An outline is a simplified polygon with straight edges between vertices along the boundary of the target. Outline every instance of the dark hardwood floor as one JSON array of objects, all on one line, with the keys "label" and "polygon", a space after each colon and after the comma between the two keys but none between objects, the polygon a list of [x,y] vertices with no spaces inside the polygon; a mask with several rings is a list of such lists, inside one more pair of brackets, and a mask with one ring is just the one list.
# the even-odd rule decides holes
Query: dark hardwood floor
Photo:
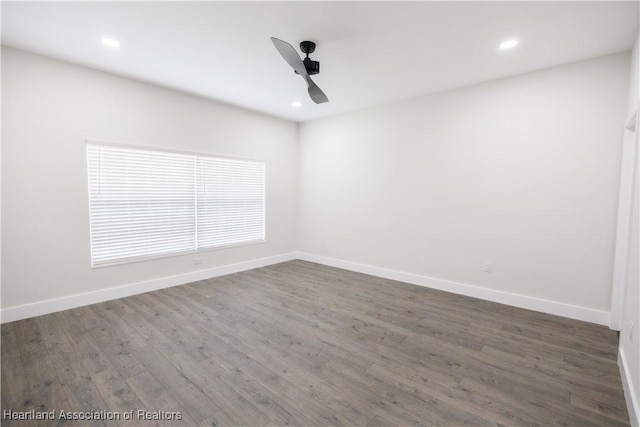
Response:
[{"label": "dark hardwood floor", "polygon": [[[177,425],[316,426],[467,425],[612,426],[629,424],[616,360],[617,336],[608,328],[309,263],[295,261],[2,325],[2,425]],[[120,421],[86,420],[8,420],[5,410],[39,413],[64,410],[70,415],[121,414]],[[159,420],[122,419],[132,409]],[[180,421],[171,412],[180,412]]]}]

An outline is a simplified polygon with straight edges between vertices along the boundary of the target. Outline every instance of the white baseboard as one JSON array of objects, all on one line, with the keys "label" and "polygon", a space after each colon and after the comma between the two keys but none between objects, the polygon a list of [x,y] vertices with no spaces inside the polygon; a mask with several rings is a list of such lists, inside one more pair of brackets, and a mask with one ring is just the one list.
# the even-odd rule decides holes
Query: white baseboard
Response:
[{"label": "white baseboard", "polygon": [[623,349],[619,347],[618,358],[618,363],[626,402],[631,426],[636,427],[640,426],[640,405],[638,393],[640,390],[635,390],[631,376],[631,372]]},{"label": "white baseboard", "polygon": [[297,258],[303,260],[398,281],[482,299],[541,312],[608,326],[610,321],[610,312],[527,296],[489,289],[472,285],[450,281],[379,267],[323,256],[298,251]]},{"label": "white baseboard", "polygon": [[214,267],[191,272],[144,281],[95,291],[5,308],[0,311],[0,323],[5,323],[74,308],[120,298],[206,279],[261,267],[296,259],[296,253],[292,252],[273,256],[250,260],[232,264]]},{"label": "white baseboard", "polygon": [[262,258],[175,275],[95,291],[5,308],[0,311],[0,323],[4,323],[111,300],[192,282],[270,265],[295,259],[299,259],[412,284],[501,303],[523,308],[608,326],[610,319],[609,312],[577,306],[465,284],[348,261],[302,252],[292,252],[274,256]]}]

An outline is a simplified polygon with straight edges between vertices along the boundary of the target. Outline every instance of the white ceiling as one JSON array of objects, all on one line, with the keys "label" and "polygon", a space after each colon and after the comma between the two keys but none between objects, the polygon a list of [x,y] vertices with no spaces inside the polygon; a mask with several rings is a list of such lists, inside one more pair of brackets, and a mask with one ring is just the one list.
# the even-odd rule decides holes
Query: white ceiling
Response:
[{"label": "white ceiling", "polygon": [[[638,34],[639,2],[119,2],[4,2],[2,6],[2,44],[154,83],[296,121],[309,120],[544,68],[631,49]],[[296,46],[303,40],[316,41],[317,48],[312,58],[321,62],[321,73],[313,78],[330,99],[329,103],[316,105],[308,97],[305,84],[282,59],[270,41],[272,35]],[[517,38],[521,43],[513,50],[501,51],[497,45],[508,38]],[[106,48],[100,41],[106,35],[122,43],[119,49]],[[301,100],[302,106],[295,110],[290,103]]]}]

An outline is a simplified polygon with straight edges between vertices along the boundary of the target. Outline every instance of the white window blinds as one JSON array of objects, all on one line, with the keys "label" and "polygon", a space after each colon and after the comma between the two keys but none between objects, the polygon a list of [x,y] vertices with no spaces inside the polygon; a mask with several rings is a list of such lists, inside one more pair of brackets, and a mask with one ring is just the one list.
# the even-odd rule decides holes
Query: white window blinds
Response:
[{"label": "white window blinds", "polygon": [[198,200],[197,207],[198,215],[197,230],[198,246],[202,248],[224,246],[241,242],[260,241],[264,240],[264,163],[199,156],[197,160],[197,170]]},{"label": "white window blinds", "polygon": [[217,158],[205,155],[168,152],[90,143],[87,147],[91,247],[92,266],[96,267],[154,257],[195,251],[201,248],[218,248],[264,241],[265,232],[264,207],[265,166],[263,162]]}]

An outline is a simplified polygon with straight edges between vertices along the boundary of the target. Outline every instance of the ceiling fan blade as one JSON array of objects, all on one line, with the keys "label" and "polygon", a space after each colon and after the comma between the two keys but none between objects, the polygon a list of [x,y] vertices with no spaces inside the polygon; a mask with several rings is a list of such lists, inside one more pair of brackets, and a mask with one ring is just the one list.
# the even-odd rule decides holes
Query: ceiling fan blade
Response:
[{"label": "ceiling fan blade", "polygon": [[303,77],[308,85],[308,92],[312,100],[317,104],[328,102],[328,98],[320,88],[314,83],[309,75],[305,74]]},{"label": "ceiling fan blade", "polygon": [[271,37],[272,42],[278,51],[285,60],[296,72],[302,76],[308,75],[307,74],[306,68],[300,57],[293,46],[286,42],[281,40],[274,37]]}]

